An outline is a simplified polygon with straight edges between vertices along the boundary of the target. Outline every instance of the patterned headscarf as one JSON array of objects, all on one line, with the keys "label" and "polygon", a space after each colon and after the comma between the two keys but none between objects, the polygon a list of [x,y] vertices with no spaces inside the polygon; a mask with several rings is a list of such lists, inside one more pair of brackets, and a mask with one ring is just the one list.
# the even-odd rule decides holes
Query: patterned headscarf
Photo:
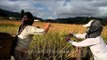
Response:
[{"label": "patterned headscarf", "polygon": [[100,35],[102,31],[103,27],[100,21],[98,20],[93,20],[88,28],[90,29],[85,33],[87,33],[86,38],[95,38],[99,36],[100,36]]}]

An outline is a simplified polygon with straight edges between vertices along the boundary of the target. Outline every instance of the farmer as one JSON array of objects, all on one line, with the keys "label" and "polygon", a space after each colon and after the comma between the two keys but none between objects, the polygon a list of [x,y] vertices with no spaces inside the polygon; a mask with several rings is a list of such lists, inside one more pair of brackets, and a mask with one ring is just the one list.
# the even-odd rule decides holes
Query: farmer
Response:
[{"label": "farmer", "polygon": [[23,18],[22,19],[22,23],[19,28],[17,36],[17,40],[18,40],[16,44],[14,55],[15,60],[27,60],[28,58],[28,48],[32,40],[33,35],[35,34],[36,35],[40,35],[45,33],[48,32],[50,25],[50,23],[47,23],[44,28],[39,28],[32,26],[32,25],[34,21],[33,15],[29,12],[25,12]]},{"label": "farmer", "polygon": [[[103,27],[100,21],[96,20],[92,20],[87,24],[82,26],[89,28],[88,29],[88,31],[86,33],[82,34],[78,34],[70,33],[68,37],[66,37],[66,40],[71,44],[78,47],[85,47],[89,46],[90,49],[94,57],[94,60],[107,60],[107,46],[105,42],[104,42],[102,37],[100,36],[102,31]],[[70,36],[78,38],[84,38],[84,40],[80,42],[75,42],[71,40],[70,41]]]}]

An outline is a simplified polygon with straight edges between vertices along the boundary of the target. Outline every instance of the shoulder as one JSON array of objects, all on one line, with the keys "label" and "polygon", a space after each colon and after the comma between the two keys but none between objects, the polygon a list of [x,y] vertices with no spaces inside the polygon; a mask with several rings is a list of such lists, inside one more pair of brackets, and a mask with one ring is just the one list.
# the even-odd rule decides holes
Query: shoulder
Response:
[{"label": "shoulder", "polygon": [[85,40],[89,40],[94,42],[99,43],[102,38],[103,37],[99,36],[95,38],[88,38]]},{"label": "shoulder", "polygon": [[24,27],[26,28],[32,28],[34,26],[29,26],[31,25]]},{"label": "shoulder", "polygon": [[31,31],[35,28],[34,27],[29,25],[30,26],[26,26],[24,30],[27,31]]},{"label": "shoulder", "polygon": [[32,26],[28,25],[30,26],[26,26],[25,29],[35,29],[37,27]]},{"label": "shoulder", "polygon": [[90,39],[96,40],[94,39],[98,40],[103,38],[100,36],[99,36],[95,38],[87,38]]},{"label": "shoulder", "polygon": [[100,36],[96,37],[97,40],[102,40],[104,39]]}]

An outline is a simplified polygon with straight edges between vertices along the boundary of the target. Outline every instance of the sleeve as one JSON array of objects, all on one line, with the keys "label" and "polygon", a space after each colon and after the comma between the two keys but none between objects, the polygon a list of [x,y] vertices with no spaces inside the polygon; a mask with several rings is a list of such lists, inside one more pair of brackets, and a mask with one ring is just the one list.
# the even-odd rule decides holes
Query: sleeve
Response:
[{"label": "sleeve", "polygon": [[90,38],[86,39],[80,42],[69,41],[69,43],[75,46],[80,47],[84,47],[91,46],[97,44],[98,41],[93,38]]},{"label": "sleeve", "polygon": [[86,34],[86,33],[82,34],[73,34],[74,37],[79,38],[83,38],[81,39],[85,38]]},{"label": "sleeve", "polygon": [[45,33],[44,29],[40,28],[32,27],[34,26],[30,26],[26,28],[26,31],[30,34],[32,34],[41,35]]}]

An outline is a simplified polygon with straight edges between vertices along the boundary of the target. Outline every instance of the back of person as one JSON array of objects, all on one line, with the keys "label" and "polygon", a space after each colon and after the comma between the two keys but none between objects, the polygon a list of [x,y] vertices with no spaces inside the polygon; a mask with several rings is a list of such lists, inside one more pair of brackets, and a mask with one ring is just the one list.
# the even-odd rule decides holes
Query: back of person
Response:
[{"label": "back of person", "polygon": [[[102,56],[104,57],[105,56],[105,57],[107,57],[107,46],[106,43],[103,40],[101,36],[98,36],[98,37],[94,38],[96,42],[97,41],[97,44],[90,46],[90,48],[93,54],[96,56],[99,56],[100,57]],[[106,55],[105,55],[106,54]],[[103,55],[104,55],[104,56]]]}]

